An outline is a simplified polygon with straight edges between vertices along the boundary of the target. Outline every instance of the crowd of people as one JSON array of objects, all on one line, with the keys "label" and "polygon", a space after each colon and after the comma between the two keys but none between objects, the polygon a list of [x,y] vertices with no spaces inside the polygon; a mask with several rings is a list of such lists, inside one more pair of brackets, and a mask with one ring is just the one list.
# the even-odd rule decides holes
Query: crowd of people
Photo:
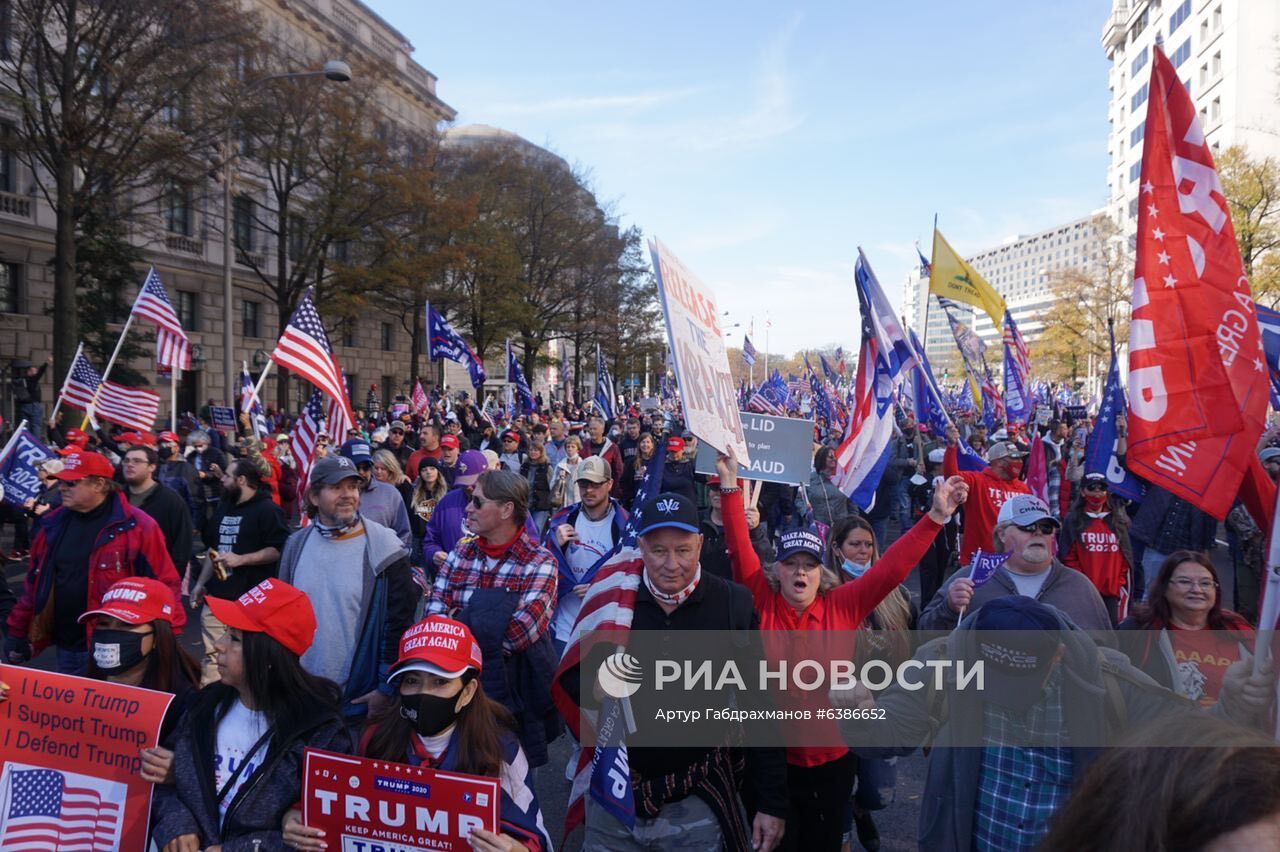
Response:
[{"label": "crowd of people", "polygon": [[[1280,839],[1274,731],[1275,676],[1252,659],[1265,536],[1244,510],[1226,520],[1235,587],[1225,590],[1213,559],[1219,522],[1158,487],[1135,503],[1112,492],[1106,476],[1085,471],[1083,449],[1093,422],[1050,417],[1037,440],[960,415],[946,434],[931,434],[902,410],[874,504],[864,512],[834,484],[839,435],[817,422],[807,484],[763,483],[748,500],[733,455],[714,454],[715,472],[695,470],[699,443],[673,410],[621,406],[615,418],[554,402],[517,417],[459,394],[358,423],[345,435],[319,434],[309,465],[294,455],[294,419],[268,409],[264,436],[244,418],[239,435],[213,428],[207,409],[170,432],[86,430],[50,423],[56,454],[39,465],[43,492],[12,513],[15,559],[29,562],[20,589],[0,584],[4,663],[41,663],[60,672],[173,693],[158,745],[142,753],[142,777],[155,784],[151,838],[161,851],[337,848],[299,812],[301,752],[309,747],[501,779],[500,830],[471,834],[475,850],[551,849],[532,769],[548,763],[550,744],[578,727],[552,699],[556,682],[583,703],[590,676],[565,663],[585,606],[633,515],[641,563],[630,630],[859,631],[858,653],[902,663],[976,654],[975,631],[1008,630],[1038,638],[1018,652],[1031,668],[1020,688],[938,705],[926,691],[859,689],[832,699],[851,707],[884,708],[897,748],[860,745],[856,721],[842,721],[843,746],[634,747],[628,756],[637,818],[629,827],[587,797],[585,849],[878,850],[876,814],[894,798],[894,756],[929,749],[918,839],[921,849],[1206,848],[1215,838]],[[1149,752],[1162,725],[1188,746],[1179,771],[1198,773],[1196,783],[1161,788],[1151,776],[1168,773]],[[947,747],[949,727],[976,714],[988,738],[986,748]],[[1085,724],[1114,727],[1115,749],[1072,746]],[[1264,433],[1258,454],[1272,478],[1280,477],[1279,429]],[[1024,473],[1029,452],[1043,452],[1048,491],[1033,495]],[[979,550],[1008,556],[984,583],[968,572]],[[199,618],[200,657],[180,642],[188,617]],[[1027,727],[1053,745],[1021,745],[1002,736]],[[1268,785],[1249,806],[1236,805],[1240,783]],[[946,634],[917,648],[912,628]],[[1206,808],[1203,821],[1184,812],[1198,802]],[[640,486],[657,479],[656,498]]]}]

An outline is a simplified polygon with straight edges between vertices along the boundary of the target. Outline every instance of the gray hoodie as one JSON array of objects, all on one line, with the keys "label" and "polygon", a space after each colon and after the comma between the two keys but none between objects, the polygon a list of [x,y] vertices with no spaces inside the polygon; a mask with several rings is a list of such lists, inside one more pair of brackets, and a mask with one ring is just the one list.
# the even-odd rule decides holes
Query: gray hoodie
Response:
[{"label": "gray hoodie", "polygon": [[[1053,606],[1064,613],[1075,626],[1083,630],[1111,633],[1111,621],[1101,597],[1089,579],[1079,572],[1054,559],[1049,570],[1049,574],[1036,597],[1039,602]],[[919,630],[950,630],[957,625],[959,614],[950,608],[947,597],[951,583],[958,577],[968,575],[962,570],[953,575],[939,590],[921,613],[918,623]],[[1016,587],[1004,568],[998,568],[989,581],[974,590],[968,613],[976,612],[984,603],[994,599],[1018,594]]]}]

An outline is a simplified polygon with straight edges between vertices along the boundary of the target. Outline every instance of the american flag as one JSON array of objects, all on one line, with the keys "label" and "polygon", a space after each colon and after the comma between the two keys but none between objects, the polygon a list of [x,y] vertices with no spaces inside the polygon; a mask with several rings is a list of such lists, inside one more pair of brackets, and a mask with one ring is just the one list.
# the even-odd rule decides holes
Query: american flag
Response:
[{"label": "american flag", "polygon": [[[583,740],[582,712],[562,685],[562,678],[579,675],[583,661],[582,637],[592,631],[629,631],[634,613],[635,598],[644,570],[635,532],[643,521],[641,507],[660,492],[665,459],[665,441],[659,441],[654,455],[648,464],[622,535],[610,557],[598,569],[589,587],[552,685],[552,699],[579,743]],[[611,781],[610,770],[627,766],[626,745],[620,743],[621,735],[607,733],[623,723],[624,710],[619,701],[607,698],[594,720],[599,746],[580,748],[570,792],[565,825],[566,835],[585,821],[586,795],[590,796],[609,812],[629,827],[634,827],[635,811],[633,792],[630,784],[616,785]],[[583,672],[584,684],[591,674]]]},{"label": "american flag", "polygon": [[267,431],[265,415],[259,399],[254,393],[254,384],[248,370],[245,366],[242,370],[242,383],[240,411],[248,414],[255,436],[260,439],[266,435]]},{"label": "american flag", "polygon": [[599,346],[597,346],[596,371],[597,375],[596,388],[593,400],[603,416],[609,420],[613,419],[616,396],[614,384]]},{"label": "american flag", "polygon": [[744,335],[744,341],[742,349],[742,357],[744,361],[749,367],[754,366],[756,361],[757,351],[750,341],[749,336]]},{"label": "american flag", "polygon": [[[351,429],[355,427],[355,421],[350,409],[348,398],[344,392],[341,402],[331,397],[327,406],[325,420],[327,433],[336,445],[340,445],[345,442],[347,433]],[[345,371],[340,371],[340,378],[344,389],[347,382]]]},{"label": "american flag", "polygon": [[312,290],[308,289],[292,316],[271,357],[278,365],[299,375],[327,394],[342,410],[348,422],[354,422],[342,374],[313,301]]},{"label": "american flag", "polygon": [[[154,425],[159,410],[160,398],[157,393],[141,388],[127,387],[111,381],[103,382],[100,375],[83,354],[78,353],[62,389],[61,399],[68,404],[88,411],[91,405],[94,415],[136,430],[150,430]],[[94,403],[95,392],[99,396]]]},{"label": "american flag", "polygon": [[[122,801],[105,801],[101,792],[90,785],[98,779],[41,768],[17,769],[12,763],[4,773],[6,783],[0,791],[0,801],[7,801],[9,807],[1,816],[0,849],[45,850],[88,850],[108,852],[118,848],[121,830]],[[123,785],[106,782],[122,791]]]},{"label": "american flag", "polygon": [[151,321],[156,327],[156,362],[162,366],[187,370],[191,369],[191,346],[177,314],[154,268],[150,267],[133,307],[133,312]]},{"label": "american flag", "polygon": [[298,492],[300,496],[305,490],[310,468],[314,461],[318,435],[323,429],[323,396],[319,390],[313,392],[304,409],[302,416],[292,432],[292,440],[294,455],[298,468]]},{"label": "american flag", "polygon": [[413,412],[418,415],[424,416],[428,413],[430,406],[430,402],[420,380],[416,380],[411,396],[411,403]]}]

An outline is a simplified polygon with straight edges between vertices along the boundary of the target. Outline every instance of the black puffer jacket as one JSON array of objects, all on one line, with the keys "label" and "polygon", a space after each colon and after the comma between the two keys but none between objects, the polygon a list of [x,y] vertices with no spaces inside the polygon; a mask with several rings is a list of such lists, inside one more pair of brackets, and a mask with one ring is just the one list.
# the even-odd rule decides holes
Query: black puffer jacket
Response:
[{"label": "black puffer jacket", "polygon": [[281,827],[284,814],[301,798],[304,748],[310,747],[351,754],[354,745],[334,706],[315,706],[304,720],[273,733],[265,761],[248,776],[232,799],[221,827],[214,776],[214,756],[218,723],[236,699],[236,690],[216,682],[200,692],[178,726],[174,744],[174,784],[155,786],[152,839],[160,849],[175,838],[189,834],[198,835],[200,848],[220,844],[224,852],[243,850],[285,850]]}]

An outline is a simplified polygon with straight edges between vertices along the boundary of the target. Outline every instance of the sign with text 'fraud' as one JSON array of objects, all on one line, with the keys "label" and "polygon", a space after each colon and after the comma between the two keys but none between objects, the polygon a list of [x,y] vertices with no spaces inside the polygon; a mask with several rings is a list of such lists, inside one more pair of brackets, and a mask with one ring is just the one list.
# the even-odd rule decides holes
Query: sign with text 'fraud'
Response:
[{"label": "sign with text 'fraud'", "polygon": [[661,242],[655,239],[649,245],[668,332],[668,341],[677,372],[688,427],[701,441],[722,452],[732,446],[740,462],[749,463],[750,455],[737,405],[737,394],[730,371],[714,293],[697,279]]},{"label": "sign with text 'fraud'", "polygon": [[[811,471],[814,421],[748,413],[742,413],[744,435],[750,454],[750,464],[739,463],[738,474],[740,478],[793,485],[808,484]],[[716,451],[705,443],[700,443],[694,465],[697,473],[715,474]]]}]

